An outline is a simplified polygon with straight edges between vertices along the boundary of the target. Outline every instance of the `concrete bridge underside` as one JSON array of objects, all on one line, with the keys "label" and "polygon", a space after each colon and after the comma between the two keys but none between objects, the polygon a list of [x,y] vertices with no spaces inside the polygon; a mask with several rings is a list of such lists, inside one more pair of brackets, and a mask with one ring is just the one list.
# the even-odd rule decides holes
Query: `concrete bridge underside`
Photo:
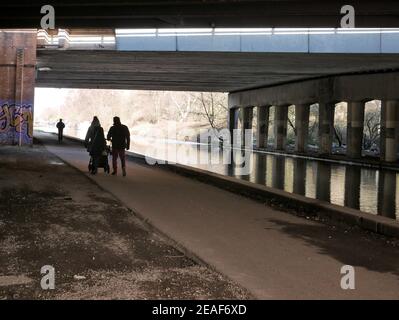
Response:
[{"label": "concrete bridge underside", "polygon": [[224,52],[141,52],[105,50],[37,50],[37,62],[38,72],[35,86],[42,87],[129,89],[131,89],[231,92],[335,75],[390,71],[399,70],[399,60],[397,54],[353,54],[289,53],[246,53]]},{"label": "concrete bridge underside", "polygon": [[[97,0],[82,0],[78,1],[53,1],[49,4],[54,5],[57,16],[57,27],[61,28],[72,27],[118,27],[131,28],[176,27],[263,27],[267,26],[276,27],[338,27],[342,16],[340,12],[342,6],[349,4],[345,1],[337,0],[322,1],[310,0],[211,0],[158,1],[152,0],[141,1],[127,0],[119,1]],[[395,0],[382,0],[378,1],[362,0],[353,0],[348,3],[356,8],[356,27],[397,27],[399,16],[399,3]],[[41,6],[49,3],[37,0],[26,1],[22,0],[1,1],[0,8],[0,28],[39,28],[41,17],[40,10]]]}]

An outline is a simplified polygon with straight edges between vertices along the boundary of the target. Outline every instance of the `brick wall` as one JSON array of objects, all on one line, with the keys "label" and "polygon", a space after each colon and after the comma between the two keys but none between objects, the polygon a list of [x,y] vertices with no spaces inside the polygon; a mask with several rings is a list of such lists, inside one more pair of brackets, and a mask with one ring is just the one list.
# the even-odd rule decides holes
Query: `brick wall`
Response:
[{"label": "brick wall", "polygon": [[36,52],[36,31],[32,30],[26,31],[0,30],[0,144],[19,145],[32,144],[33,134],[33,112],[35,76]]}]

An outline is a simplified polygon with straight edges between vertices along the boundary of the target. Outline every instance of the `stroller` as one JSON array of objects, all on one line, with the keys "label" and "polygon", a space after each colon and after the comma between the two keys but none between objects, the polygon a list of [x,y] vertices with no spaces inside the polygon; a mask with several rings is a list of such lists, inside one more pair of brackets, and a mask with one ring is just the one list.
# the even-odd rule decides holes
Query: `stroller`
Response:
[{"label": "stroller", "polygon": [[[110,167],[108,161],[108,157],[111,152],[111,146],[107,143],[106,147],[102,153],[99,157],[97,169],[99,168],[103,168],[105,173],[109,174],[110,172]],[[89,172],[91,172],[93,168],[93,161],[94,161],[93,157],[90,157],[88,168]]]}]

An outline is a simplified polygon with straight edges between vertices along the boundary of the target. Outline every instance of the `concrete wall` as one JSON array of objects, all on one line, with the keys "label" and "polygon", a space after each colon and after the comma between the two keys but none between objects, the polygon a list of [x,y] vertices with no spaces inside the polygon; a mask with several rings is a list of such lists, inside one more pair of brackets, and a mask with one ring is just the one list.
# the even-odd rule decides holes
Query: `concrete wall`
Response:
[{"label": "concrete wall", "polygon": [[341,30],[337,29],[323,30],[316,30],[308,29],[302,30],[266,29],[262,31],[247,29],[231,31],[224,29],[211,29],[203,31],[183,30],[168,32],[168,29],[154,29],[143,31],[133,29],[130,33],[116,30],[116,44],[117,50],[126,51],[184,51],[254,52],[319,53],[399,53],[399,29],[390,29],[386,30],[380,29]]},{"label": "concrete wall", "polygon": [[33,114],[34,92],[35,74],[36,52],[36,31],[17,32],[0,30],[0,144],[32,144],[33,140]]}]

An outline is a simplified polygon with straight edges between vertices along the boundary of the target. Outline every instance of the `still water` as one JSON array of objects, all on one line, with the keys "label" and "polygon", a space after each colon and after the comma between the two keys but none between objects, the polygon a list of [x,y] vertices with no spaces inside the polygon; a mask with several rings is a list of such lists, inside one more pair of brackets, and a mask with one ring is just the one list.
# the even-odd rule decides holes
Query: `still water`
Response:
[{"label": "still water", "polygon": [[[399,220],[399,172],[391,170],[381,170],[355,165],[343,164],[278,154],[250,151],[245,160],[245,170],[240,166],[229,164],[223,164],[223,151],[188,143],[176,143],[170,142],[162,144],[151,143],[151,147],[140,145],[133,146],[134,151],[146,155],[151,155],[158,159],[170,160],[173,162],[180,163],[259,184],[331,203],[356,209],[375,215],[379,215]],[[243,153],[236,149],[233,153]],[[156,155],[152,153],[156,150]]]}]

